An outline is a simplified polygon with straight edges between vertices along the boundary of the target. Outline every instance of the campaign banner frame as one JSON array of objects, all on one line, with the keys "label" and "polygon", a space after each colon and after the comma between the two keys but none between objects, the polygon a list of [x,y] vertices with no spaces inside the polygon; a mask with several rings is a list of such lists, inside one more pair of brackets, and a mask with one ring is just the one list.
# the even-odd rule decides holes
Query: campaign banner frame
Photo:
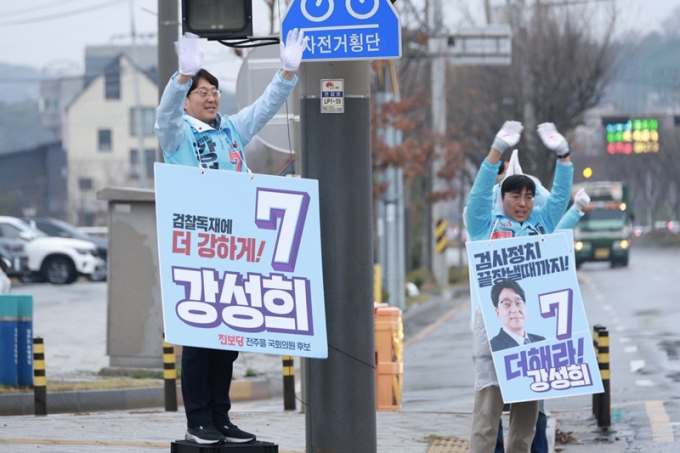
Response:
[{"label": "campaign banner frame", "polygon": [[[560,230],[553,234],[468,242],[467,246],[473,312],[480,306],[483,315],[494,364],[504,402],[509,403],[597,393],[603,392],[602,382],[576,274],[572,231]],[[518,311],[517,307],[497,310],[491,298],[493,285],[507,279],[516,282],[525,293],[524,314],[508,316],[503,310]],[[516,327],[517,319],[523,320],[530,344],[518,345],[502,328]],[[512,296],[514,301],[520,298]]]},{"label": "campaign banner frame", "polygon": [[154,163],[160,280],[165,336],[167,343],[209,348],[326,359],[328,352],[321,252],[318,181],[220,170],[205,170],[195,167]]}]

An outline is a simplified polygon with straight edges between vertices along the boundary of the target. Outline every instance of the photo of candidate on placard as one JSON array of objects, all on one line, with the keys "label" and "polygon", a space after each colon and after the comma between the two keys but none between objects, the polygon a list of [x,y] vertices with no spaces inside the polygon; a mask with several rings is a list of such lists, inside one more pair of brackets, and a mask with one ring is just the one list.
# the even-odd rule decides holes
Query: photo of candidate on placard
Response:
[{"label": "photo of candidate on placard", "polygon": [[509,279],[503,279],[493,285],[491,292],[491,300],[495,308],[496,314],[503,325],[496,336],[490,339],[491,348],[493,352],[522,345],[534,343],[545,340],[544,336],[528,333],[525,327],[527,322],[529,311],[530,311],[524,291],[520,285],[516,281]]}]

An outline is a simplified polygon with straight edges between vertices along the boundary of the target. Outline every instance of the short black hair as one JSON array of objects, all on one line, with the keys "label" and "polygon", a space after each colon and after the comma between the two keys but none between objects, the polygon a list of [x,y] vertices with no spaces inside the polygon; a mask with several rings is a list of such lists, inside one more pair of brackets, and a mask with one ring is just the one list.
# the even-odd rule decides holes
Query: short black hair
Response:
[{"label": "short black hair", "polygon": [[188,97],[193,91],[197,89],[199,80],[202,78],[212,85],[217,89],[219,89],[219,83],[218,79],[206,70],[201,68],[196,74],[196,75],[191,78],[192,82],[190,90],[186,93]]},{"label": "short black hair", "polygon": [[494,284],[491,290],[491,297],[494,307],[498,307],[500,293],[501,293],[503,289],[511,289],[523,299],[521,300],[526,300],[524,291],[521,287],[515,280],[509,279],[503,279]]},{"label": "short black hair", "polygon": [[514,193],[519,193],[525,188],[530,192],[535,195],[536,191],[536,185],[532,178],[526,175],[518,174],[509,176],[503,180],[501,187],[501,195],[503,200],[505,194],[509,192]]}]

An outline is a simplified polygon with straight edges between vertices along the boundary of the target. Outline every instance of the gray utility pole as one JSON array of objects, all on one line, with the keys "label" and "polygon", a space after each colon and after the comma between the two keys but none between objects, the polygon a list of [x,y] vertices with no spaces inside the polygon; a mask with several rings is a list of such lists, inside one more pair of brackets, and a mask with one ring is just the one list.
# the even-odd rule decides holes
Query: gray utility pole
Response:
[{"label": "gray utility pole", "polygon": [[[429,38],[428,46],[431,57],[431,83],[432,101],[431,105],[432,125],[433,132],[440,137],[444,137],[447,123],[446,112],[446,52],[448,36],[441,34]],[[445,251],[438,250],[437,234],[431,234],[430,244],[432,268],[436,283],[440,286],[448,285],[448,268]],[[447,181],[437,176],[438,171],[444,166],[444,144],[438,139],[434,149],[434,156],[432,162],[432,191],[437,192],[444,192],[449,189]],[[441,0],[433,0],[429,9],[430,15],[429,20],[430,30],[440,34],[443,29],[443,17]],[[438,224],[447,219],[446,204],[445,200],[433,203],[431,228],[436,228]]]},{"label": "gray utility pole", "polygon": [[[148,185],[147,169],[146,152],[144,144],[143,115],[142,116],[141,96],[139,82],[139,72],[136,67],[133,76],[133,87],[134,91],[136,116],[135,121],[137,136],[138,158],[138,164],[140,171],[140,187],[146,189]],[[131,35],[131,50],[133,65],[137,66],[139,63],[138,58],[137,37],[134,13],[134,0],[129,0],[130,21]]]},{"label": "gray utility pole", "polygon": [[[391,166],[377,175],[378,181],[387,183],[387,191],[377,200],[378,260],[381,267],[385,287],[389,294],[388,301],[390,305],[401,309],[405,309],[405,233],[404,203],[403,182],[403,169]],[[388,127],[378,131],[387,146],[398,146],[402,140],[402,132],[392,127]],[[377,101],[379,105],[387,102],[400,100],[387,86],[383,92],[379,92]],[[391,80],[386,75],[385,80]]]},{"label": "gray utility pole", "polygon": [[[370,67],[367,61],[343,62],[303,63],[299,75],[301,79],[300,91],[301,145],[302,177],[319,180],[321,238],[329,355],[326,360],[308,359],[304,361],[306,453],[337,452],[377,452],[373,291],[372,198],[370,114]],[[321,79],[344,79],[345,107],[344,113],[321,114]]]},{"label": "gray utility pole", "polygon": [[[158,14],[158,45],[157,49],[158,55],[158,99],[160,100],[165,87],[170,78],[178,68],[178,60],[174,48],[174,42],[178,40],[178,1],[158,0],[157,6]],[[162,161],[162,157],[159,150],[156,156],[156,161]],[[140,159],[144,159],[142,153],[144,152],[140,149]]]}]

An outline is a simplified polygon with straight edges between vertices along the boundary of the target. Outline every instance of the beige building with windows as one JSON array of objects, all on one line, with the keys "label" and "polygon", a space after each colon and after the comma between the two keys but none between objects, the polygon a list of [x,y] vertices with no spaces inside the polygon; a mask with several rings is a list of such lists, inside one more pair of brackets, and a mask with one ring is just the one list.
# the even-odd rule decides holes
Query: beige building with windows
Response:
[{"label": "beige building with windows", "polygon": [[153,188],[153,166],[158,145],[153,129],[158,98],[158,91],[154,72],[140,70],[124,52],[109,61],[100,73],[90,78],[80,93],[71,100],[64,110],[62,129],[63,148],[66,152],[68,173],[67,183],[69,222],[82,226],[107,225],[107,203],[96,199],[97,192],[110,186],[143,187]]}]

